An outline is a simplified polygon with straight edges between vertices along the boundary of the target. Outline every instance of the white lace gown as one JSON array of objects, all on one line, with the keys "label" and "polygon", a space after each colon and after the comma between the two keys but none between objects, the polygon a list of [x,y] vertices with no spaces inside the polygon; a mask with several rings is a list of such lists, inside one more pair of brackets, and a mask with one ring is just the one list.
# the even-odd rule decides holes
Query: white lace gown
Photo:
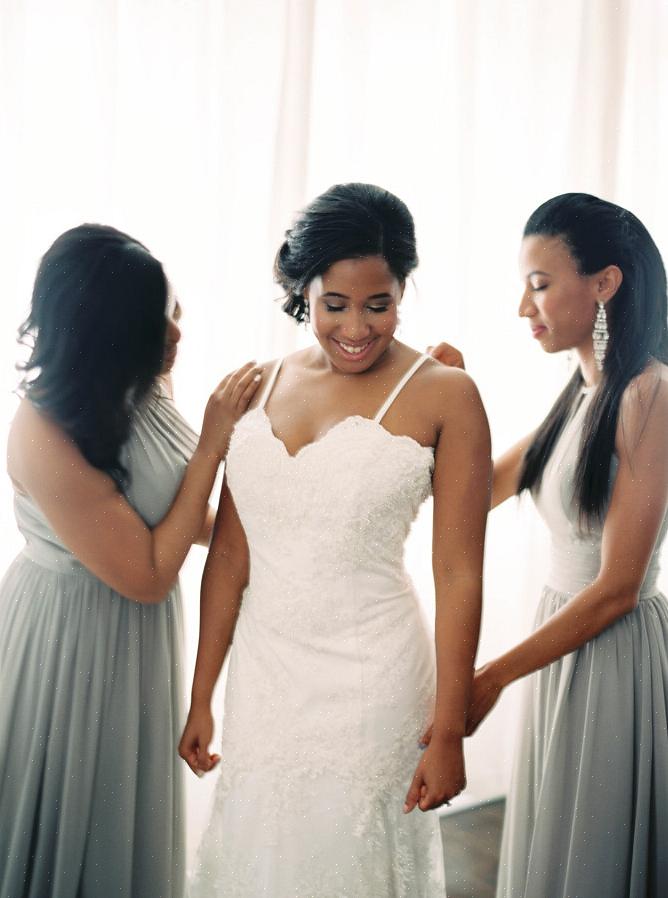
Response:
[{"label": "white lace gown", "polygon": [[402,380],[374,419],[351,415],[292,457],[274,433],[264,407],[278,371],[278,365],[260,405],[244,416],[233,434],[227,461],[227,479],[249,543],[251,576],[243,598],[230,655],[225,700],[221,766],[210,823],[201,844],[191,894],[208,898],[444,898],[443,848],[435,812],[403,814],[404,798],[420,756],[419,737],[433,710],[435,687],[434,647],[403,562],[403,544],[419,508],[432,489],[433,450],[382,428],[382,418],[404,383],[426,358],[421,356]]}]

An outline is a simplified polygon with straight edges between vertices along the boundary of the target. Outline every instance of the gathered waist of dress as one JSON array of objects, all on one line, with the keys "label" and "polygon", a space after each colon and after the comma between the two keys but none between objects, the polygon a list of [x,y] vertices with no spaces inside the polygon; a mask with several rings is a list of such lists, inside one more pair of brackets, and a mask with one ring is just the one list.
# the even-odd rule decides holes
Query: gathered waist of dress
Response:
[{"label": "gathered waist of dress", "polygon": [[75,556],[63,549],[48,544],[28,543],[18,555],[25,558],[39,566],[53,572],[64,575],[70,575],[95,577]]},{"label": "gathered waist of dress", "polygon": [[[601,557],[599,543],[574,542],[566,546],[552,546],[549,572],[545,585],[554,591],[568,595],[574,595],[589,586],[599,574]],[[657,583],[659,572],[658,558],[653,557],[639,592],[640,599],[656,596],[659,591]]]},{"label": "gathered waist of dress", "polygon": [[[86,567],[74,556],[66,550],[47,544],[38,544],[30,543],[21,550],[16,557],[14,564],[26,560],[45,571],[59,575],[79,578],[83,581],[93,581],[93,584],[108,591],[100,594],[116,596],[139,608],[147,608],[141,602],[137,602],[119,592]],[[179,582],[177,579],[166,592],[164,597],[165,601],[171,596],[179,593]],[[151,608],[159,607],[160,603],[152,603]]]}]

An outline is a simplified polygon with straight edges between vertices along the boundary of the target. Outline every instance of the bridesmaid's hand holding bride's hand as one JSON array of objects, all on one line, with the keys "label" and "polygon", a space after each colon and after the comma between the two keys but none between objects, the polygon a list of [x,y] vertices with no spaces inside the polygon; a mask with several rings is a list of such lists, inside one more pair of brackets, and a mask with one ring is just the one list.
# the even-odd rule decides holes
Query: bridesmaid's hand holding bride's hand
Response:
[{"label": "bridesmaid's hand holding bride's hand", "polygon": [[208,753],[208,749],[213,736],[213,717],[209,706],[200,706],[192,705],[190,711],[187,722],[177,750],[181,758],[185,760],[192,771],[199,777],[211,770],[220,762],[220,755]]},{"label": "bridesmaid's hand holding bride's hand", "polygon": [[434,809],[447,802],[458,794],[465,788],[466,782],[462,739],[454,737],[450,738],[434,738],[430,734],[430,741],[417,767],[406,797],[403,813],[409,813],[417,806],[423,811]]},{"label": "bridesmaid's hand holding bride's hand", "polygon": [[461,352],[455,347],[445,342],[441,342],[435,346],[428,346],[427,351],[432,357],[441,363],[449,367],[456,367],[465,370],[464,358]]},{"label": "bridesmaid's hand holding bride's hand", "polygon": [[466,736],[472,735],[480,724],[492,709],[498,700],[504,687],[503,683],[497,675],[493,663],[488,663],[480,668],[475,672],[472,684],[470,704],[466,724]]}]

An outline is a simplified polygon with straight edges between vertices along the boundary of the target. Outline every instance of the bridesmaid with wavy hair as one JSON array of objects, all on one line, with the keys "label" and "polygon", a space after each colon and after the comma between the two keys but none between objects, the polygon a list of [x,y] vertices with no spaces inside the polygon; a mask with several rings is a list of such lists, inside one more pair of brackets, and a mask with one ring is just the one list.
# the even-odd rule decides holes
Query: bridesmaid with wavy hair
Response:
[{"label": "bridesmaid with wavy hair", "polygon": [[[524,285],[519,312],[546,353],[574,350],[580,363],[544,421],[494,464],[492,508],[519,492],[530,491],[552,535],[551,560],[533,634],[475,672],[468,733],[475,731],[509,683],[532,674],[505,822],[497,898],[659,898],[667,893],[668,867],[668,603],[657,587],[660,551],[668,526],[668,331],[665,269],[659,251],[644,225],[628,210],[587,194],[571,193],[549,199],[532,214],[525,227],[520,262]],[[443,344],[433,352],[438,358],[452,357],[452,347]]]},{"label": "bridesmaid with wavy hair", "polygon": [[164,387],[178,350],[180,308],[159,261],[137,240],[111,227],[89,223],[64,232],[43,256],[35,281],[30,314],[20,333],[33,344],[21,390],[23,396],[9,434],[7,468],[15,490],[15,515],[26,543],[0,584],[0,896],[12,898],[183,898],[185,842],[181,768],[174,747],[182,722],[181,664],[182,614],[178,572],[193,542],[208,544],[212,523],[207,501],[233,427],[258,386],[260,373],[252,363],[225,379],[209,400],[199,439],[180,416]]}]

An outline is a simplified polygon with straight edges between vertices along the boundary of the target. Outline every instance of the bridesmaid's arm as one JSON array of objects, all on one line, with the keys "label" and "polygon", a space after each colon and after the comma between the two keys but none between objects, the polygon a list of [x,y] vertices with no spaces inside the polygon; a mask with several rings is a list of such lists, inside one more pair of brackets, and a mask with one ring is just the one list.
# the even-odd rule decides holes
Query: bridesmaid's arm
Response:
[{"label": "bridesmaid's arm", "polygon": [[622,400],[616,439],[616,449],[619,461],[613,492],[603,528],[600,571],[595,580],[575,596],[529,637],[503,655],[487,664],[476,672],[467,732],[472,733],[492,708],[503,689],[512,682],[540,669],[579,648],[636,607],[641,586],[665,515],[668,498],[668,379],[658,380],[653,373],[645,373],[628,387]]},{"label": "bridesmaid's arm", "polygon": [[[216,515],[215,509],[208,505],[203,525],[195,542],[197,544],[208,548],[210,542]],[[173,377],[171,372],[159,376],[167,395],[172,401],[174,398]]]},{"label": "bridesmaid's arm", "polygon": [[460,792],[465,783],[462,747],[480,626],[483,554],[491,475],[490,442],[488,423],[477,389],[467,374],[445,368],[439,385],[440,407],[446,409],[436,449],[433,482],[434,504],[433,561],[436,601],[436,620],[435,624],[437,667],[436,701],[431,741],[418,766],[408,794],[405,811],[410,812],[417,803],[422,811],[436,807]]},{"label": "bridesmaid's arm", "polygon": [[249,575],[249,559],[246,538],[225,478],[223,485],[211,543],[202,579],[200,613],[199,642],[192,689],[190,713],[179,746],[179,754],[197,775],[212,769],[219,760],[218,756],[209,754],[208,750],[213,734],[213,720],[211,712],[211,702],[214,689],[232,639],[242,597]]},{"label": "bridesmaid's arm", "polygon": [[208,505],[206,511],[204,522],[196,541],[197,544],[208,548],[210,544],[216,517],[216,513],[215,509]]},{"label": "bridesmaid's arm", "polygon": [[160,603],[168,593],[189,550],[203,527],[208,500],[219,464],[225,455],[232,430],[257,389],[257,368],[249,364],[225,379],[209,399],[200,438],[170,509],[157,526],[150,529],[120,492],[111,477],[88,462],[74,442],[55,423],[24,398],[13,421],[8,444],[8,471],[16,484],[33,499],[63,543],[87,569],[122,596],[146,604]]},{"label": "bridesmaid's arm", "polygon": [[532,432],[510,448],[494,462],[490,506],[490,510],[496,507],[517,494],[524,456],[534,438],[535,432]]},{"label": "bridesmaid's arm", "polygon": [[[517,493],[524,455],[533,440],[535,432],[532,432],[510,448],[494,463],[491,496],[490,509],[495,508]],[[463,355],[457,348],[446,342],[442,342],[433,347],[428,347],[428,351],[431,356],[445,366],[450,367],[465,368]]]}]

